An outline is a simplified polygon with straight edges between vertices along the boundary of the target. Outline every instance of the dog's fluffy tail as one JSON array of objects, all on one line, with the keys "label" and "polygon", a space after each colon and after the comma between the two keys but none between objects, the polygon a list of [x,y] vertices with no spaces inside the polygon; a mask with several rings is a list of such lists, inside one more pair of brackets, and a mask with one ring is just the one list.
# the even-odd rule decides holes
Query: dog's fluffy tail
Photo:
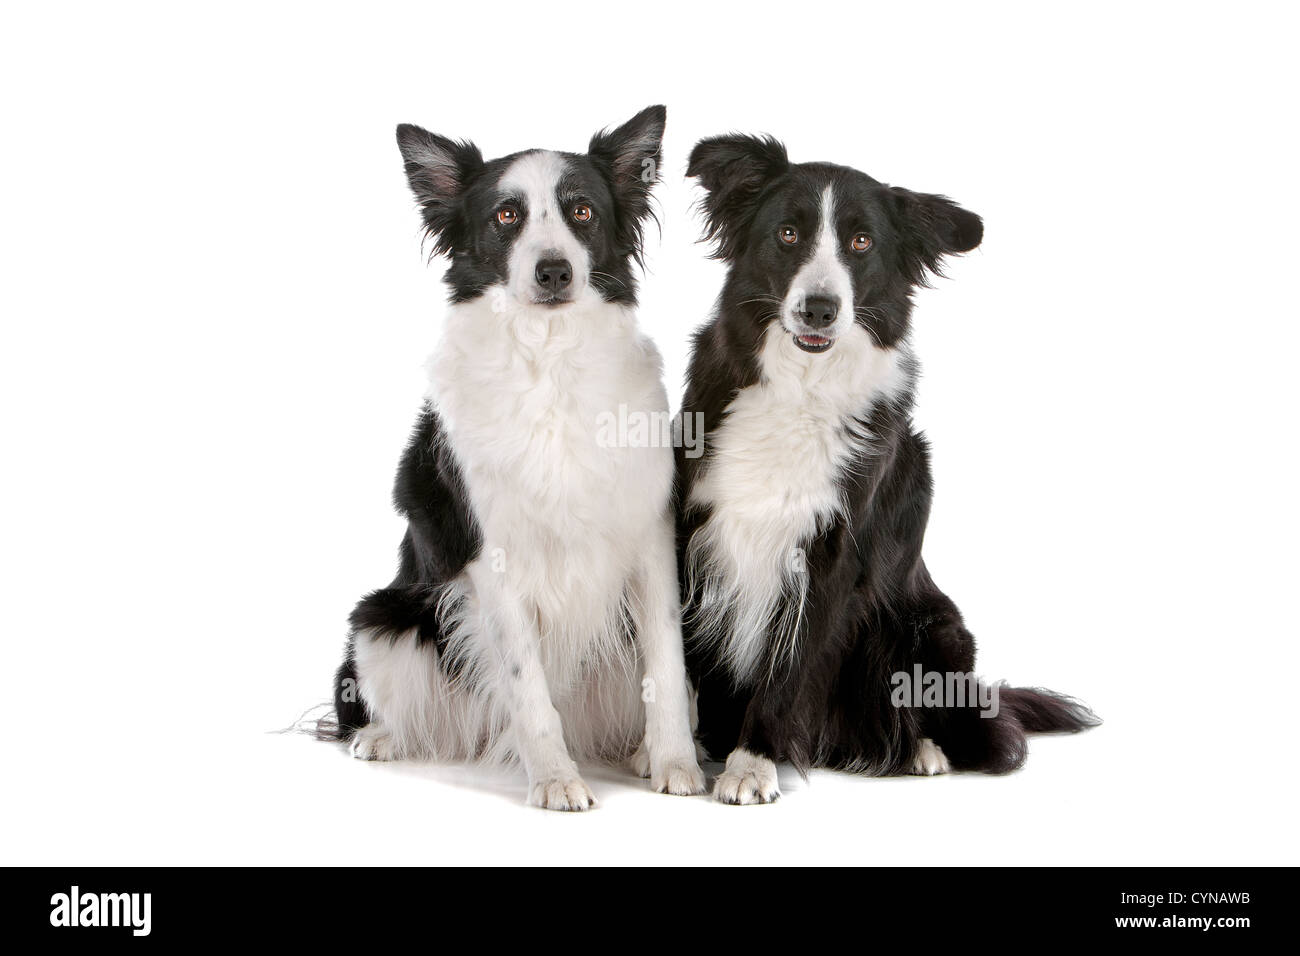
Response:
[{"label": "dog's fluffy tail", "polygon": [[347,742],[355,732],[356,728],[339,722],[337,705],[330,702],[322,702],[307,709],[293,722],[287,726],[269,732],[280,734],[302,734],[320,740],[330,742]]},{"label": "dog's fluffy tail", "polygon": [[333,709],[315,722],[314,734],[319,740],[346,742],[367,722],[365,708],[357,691],[357,680],[350,642],[348,651],[342,664],[336,673]]},{"label": "dog's fluffy tail", "polygon": [[1075,733],[1100,724],[1100,719],[1084,704],[1072,698],[1041,688],[1014,688],[1004,687],[999,690],[1000,710],[1014,717],[1026,734]]},{"label": "dog's fluffy tail", "polygon": [[276,732],[281,733],[301,733],[326,742],[348,742],[367,721],[365,707],[356,691],[356,680],[355,667],[350,651],[336,674],[334,700],[316,705],[308,709],[292,724]]},{"label": "dog's fluffy tail", "polygon": [[1070,697],[1040,688],[1015,688],[997,686],[998,711],[995,717],[988,717],[975,707],[946,710],[942,730],[935,738],[954,769],[999,774],[1019,769],[1027,756],[1027,734],[1075,733],[1100,724],[1101,720],[1084,704]]}]

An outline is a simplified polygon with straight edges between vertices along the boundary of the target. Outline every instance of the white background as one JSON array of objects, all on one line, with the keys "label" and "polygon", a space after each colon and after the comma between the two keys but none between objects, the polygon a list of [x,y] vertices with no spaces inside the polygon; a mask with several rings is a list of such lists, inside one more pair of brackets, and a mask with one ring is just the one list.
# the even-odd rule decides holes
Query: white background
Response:
[{"label": "white background", "polygon": [[[216,4],[206,14],[172,5],[14,7],[0,30],[3,477],[4,862],[47,864],[577,862],[638,863],[1297,863],[1295,806],[1297,305],[1296,23],[1285,5],[944,6],[904,15],[901,4],[424,4],[409,7]],[[602,807],[585,816],[527,809],[522,774],[408,764],[366,765],[302,736],[268,734],[327,696],[353,602],[391,577],[402,526],[388,505],[392,474],[417,409],[442,310],[441,262],[426,266],[392,131],[398,121],[475,139],[489,157],[532,146],[583,149],[591,133],[657,101],[669,105],[661,236],[652,233],[641,317],[666,354],[669,391],[679,396],[688,333],[706,317],[722,275],[699,244],[685,157],[698,137],[731,130],[775,132],[797,160],[837,160],[895,184],[948,194],[986,218],[986,242],[918,298],[914,333],[925,370],[917,419],[934,441],[937,490],[927,560],[980,639],[981,674],[1061,689],[1092,703],[1107,724],[1078,738],[1035,738],[1026,769],[1007,778],[872,779],[783,773],[786,796],[773,807],[736,808],[649,793],[644,783],[608,769],[588,773]]]}]

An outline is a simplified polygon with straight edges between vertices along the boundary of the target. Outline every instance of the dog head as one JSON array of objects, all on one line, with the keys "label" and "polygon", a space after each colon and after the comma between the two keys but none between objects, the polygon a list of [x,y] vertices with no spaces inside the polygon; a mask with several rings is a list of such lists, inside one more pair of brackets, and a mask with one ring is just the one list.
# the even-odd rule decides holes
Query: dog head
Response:
[{"label": "dog head", "polygon": [[632,304],[636,300],[632,264],[641,260],[643,223],[650,214],[649,193],[658,176],[666,111],[661,105],[645,109],[619,128],[596,133],[583,155],[534,149],[487,162],[473,143],[453,140],[408,124],[397,127],[397,138],[409,183],[418,201],[435,255],[450,254],[453,263],[445,276],[454,302],[466,302],[491,293],[518,307],[547,309],[595,299]]},{"label": "dog head", "polygon": [[867,331],[881,347],[893,346],[907,333],[912,290],[926,281],[927,273],[939,273],[942,257],[971,250],[980,244],[983,229],[980,217],[939,196],[888,186],[859,171],[827,163],[791,164],[783,145],[770,137],[731,135],[702,140],[693,149],[687,174],[697,177],[707,192],[703,201],[707,238],[716,242],[715,256],[729,263],[728,293],[738,302],[758,303],[761,322],[779,321],[799,349],[813,353],[830,351],[838,340],[858,329]]}]

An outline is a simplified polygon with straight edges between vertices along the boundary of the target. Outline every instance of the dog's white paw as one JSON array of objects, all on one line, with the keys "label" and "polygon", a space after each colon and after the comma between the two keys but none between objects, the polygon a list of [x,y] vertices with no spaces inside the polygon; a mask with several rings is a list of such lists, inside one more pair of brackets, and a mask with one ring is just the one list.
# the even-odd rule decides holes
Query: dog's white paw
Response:
[{"label": "dog's white paw", "polygon": [[371,723],[355,732],[349,747],[350,754],[357,759],[366,760],[394,760],[398,758],[397,747],[391,734],[381,724]]},{"label": "dog's white paw", "polygon": [[940,748],[929,738],[922,738],[910,773],[914,775],[935,775],[947,773],[951,770],[950,764]]},{"label": "dog's white paw", "polygon": [[628,766],[631,772],[640,778],[649,778],[651,774],[651,763],[648,749],[644,741],[628,759]]},{"label": "dog's white paw", "polygon": [[667,761],[664,766],[657,768],[650,774],[652,788],[659,793],[687,796],[702,794],[706,791],[704,774],[694,759],[686,759]]},{"label": "dog's white paw", "polygon": [[546,809],[562,811],[583,811],[596,807],[596,799],[581,777],[574,775],[550,777],[531,783],[528,803]]},{"label": "dog's white paw", "polygon": [[659,793],[688,796],[702,794],[706,790],[704,774],[698,765],[698,761],[690,756],[664,761],[661,766],[656,767],[646,744],[642,743],[628,759],[628,768],[637,776],[650,779],[652,788]]},{"label": "dog's white paw", "polygon": [[730,753],[723,773],[718,776],[714,786],[714,797],[721,802],[733,805],[748,805],[772,803],[779,798],[780,793],[775,764],[766,758],[760,757],[743,749],[738,749]]}]

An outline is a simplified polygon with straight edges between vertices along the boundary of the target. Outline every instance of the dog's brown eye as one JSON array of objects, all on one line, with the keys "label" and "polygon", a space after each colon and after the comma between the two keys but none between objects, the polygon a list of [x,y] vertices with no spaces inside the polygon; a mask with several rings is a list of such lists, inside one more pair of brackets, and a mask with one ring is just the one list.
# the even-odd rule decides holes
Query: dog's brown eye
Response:
[{"label": "dog's brown eye", "polygon": [[514,225],[518,220],[519,216],[517,210],[512,207],[504,207],[498,211],[497,216],[498,221],[504,225]]},{"label": "dog's brown eye", "polygon": [[852,240],[851,245],[854,251],[861,252],[865,251],[871,246],[872,242],[869,236],[864,233],[859,233],[854,236]]},{"label": "dog's brown eye", "polygon": [[576,205],[572,212],[573,219],[580,222],[586,222],[591,220],[593,214],[590,206],[583,204]]},{"label": "dog's brown eye", "polygon": [[779,238],[783,243],[792,245],[798,242],[798,233],[793,227],[787,226],[782,226],[779,231]]}]

